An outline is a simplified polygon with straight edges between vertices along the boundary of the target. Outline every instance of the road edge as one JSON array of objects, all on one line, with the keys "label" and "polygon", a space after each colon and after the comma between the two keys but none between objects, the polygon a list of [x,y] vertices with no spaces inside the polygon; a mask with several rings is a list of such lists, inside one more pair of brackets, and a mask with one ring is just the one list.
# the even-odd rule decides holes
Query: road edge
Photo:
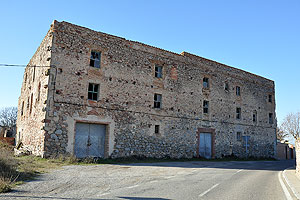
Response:
[{"label": "road edge", "polygon": [[300,196],[298,192],[296,190],[292,185],[286,176],[286,170],[294,168],[295,167],[290,167],[285,169],[282,171],[282,173],[283,177],[288,186],[291,190],[296,198],[299,200],[300,200]]}]

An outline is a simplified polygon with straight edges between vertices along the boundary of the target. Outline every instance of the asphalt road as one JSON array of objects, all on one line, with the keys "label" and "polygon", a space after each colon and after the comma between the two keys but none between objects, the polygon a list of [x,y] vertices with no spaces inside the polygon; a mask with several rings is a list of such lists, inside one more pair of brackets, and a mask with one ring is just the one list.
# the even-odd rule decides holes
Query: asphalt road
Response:
[{"label": "asphalt road", "polygon": [[42,175],[37,179],[17,187],[12,193],[0,194],[0,200],[4,199],[33,200],[39,199],[50,200],[62,200],[81,199],[94,200],[99,199],[154,200],[161,200],[176,199],[180,200],[193,199],[220,199],[224,200],[245,199],[282,200],[286,198],[280,178],[280,172],[285,169],[294,165],[294,161],[242,161],[238,162],[176,162],[143,164],[109,165],[67,166],[60,170],[55,171],[51,173]]}]

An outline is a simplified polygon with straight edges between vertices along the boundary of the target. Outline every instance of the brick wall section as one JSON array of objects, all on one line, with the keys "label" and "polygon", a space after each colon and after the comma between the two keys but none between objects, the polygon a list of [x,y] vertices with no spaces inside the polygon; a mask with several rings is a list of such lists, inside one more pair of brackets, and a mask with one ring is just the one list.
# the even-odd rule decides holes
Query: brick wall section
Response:
[{"label": "brick wall section", "polygon": [[[249,151],[250,156],[274,157],[275,147],[275,133],[276,121],[272,124],[268,123],[268,113],[273,113],[275,120],[275,99],[274,82],[256,75],[234,68],[185,52],[179,54],[167,51],[137,42],[95,31],[68,23],[54,21],[53,26],[53,42],[51,50],[51,64],[56,67],[51,68],[49,85],[48,102],[46,111],[45,138],[45,156],[74,153],[74,145],[75,125],[76,121],[87,121],[91,123],[100,123],[109,124],[106,156],[117,157],[136,155],[152,157],[192,157],[197,156],[198,144],[198,128],[209,128],[215,130],[214,153],[216,157],[226,156],[232,153],[240,157],[245,157],[245,149],[242,141],[237,141],[236,132],[251,136]],[[98,102],[89,101],[87,97],[88,83],[96,83],[100,85],[100,98]],[[92,50],[101,51],[101,69],[89,67],[89,59]],[[153,109],[153,99],[154,93],[162,94],[162,109]],[[163,78],[154,78],[154,72],[155,63],[163,66]],[[209,114],[203,114],[203,100],[209,101]],[[210,82],[209,90],[202,87],[204,77],[208,77]],[[235,118],[236,107],[240,107],[242,112],[240,121]],[[154,125],[160,125],[162,132],[158,135],[154,135]],[[241,97],[236,96],[235,86],[241,86]],[[257,112],[257,122],[252,122],[253,111]],[[225,83],[229,83],[229,91],[224,90]],[[268,102],[269,93],[273,96],[272,103]]]}]

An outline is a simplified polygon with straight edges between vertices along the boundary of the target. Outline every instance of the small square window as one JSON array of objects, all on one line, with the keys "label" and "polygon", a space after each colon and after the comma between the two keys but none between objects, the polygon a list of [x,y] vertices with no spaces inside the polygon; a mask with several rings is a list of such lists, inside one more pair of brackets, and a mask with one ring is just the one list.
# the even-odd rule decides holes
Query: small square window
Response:
[{"label": "small square window", "polygon": [[269,113],[269,124],[273,124],[273,113]]},{"label": "small square window", "polygon": [[241,119],[241,108],[236,108],[236,119]]},{"label": "small square window", "polygon": [[237,141],[241,141],[242,137],[240,136],[242,135],[241,132],[237,132],[236,137]]},{"label": "small square window", "polygon": [[91,67],[100,68],[101,58],[101,52],[93,51],[91,52],[90,61],[90,65]]},{"label": "small square window", "polygon": [[162,66],[158,65],[155,65],[155,77],[160,78],[162,78]]},{"label": "small square window", "polygon": [[204,100],[203,103],[203,113],[209,113],[209,101]]},{"label": "small square window", "polygon": [[160,132],[160,126],[159,125],[155,125],[155,132],[154,130],[155,134],[159,134]]},{"label": "small square window", "polygon": [[203,79],[203,88],[209,88],[209,78],[205,77]]},{"label": "small square window", "polygon": [[162,95],[160,94],[154,94],[154,108],[161,108],[162,100]]},{"label": "small square window", "polygon": [[99,84],[95,84],[89,83],[88,94],[88,99],[90,100],[97,101],[98,99],[99,88]]},{"label": "small square window", "polygon": [[268,95],[268,102],[272,103],[272,95]]},{"label": "small square window", "polygon": [[236,95],[239,96],[241,95],[240,87],[238,86],[236,86]]}]

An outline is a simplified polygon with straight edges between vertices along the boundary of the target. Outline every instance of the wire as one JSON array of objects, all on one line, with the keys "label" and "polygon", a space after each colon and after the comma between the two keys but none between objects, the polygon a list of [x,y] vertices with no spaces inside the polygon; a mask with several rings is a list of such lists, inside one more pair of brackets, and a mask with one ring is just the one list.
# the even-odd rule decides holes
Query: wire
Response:
[{"label": "wire", "polygon": [[47,66],[42,66],[32,65],[34,66],[29,65],[17,64],[0,64],[0,68],[9,67],[17,67],[21,68],[32,67],[30,68],[39,67],[55,67],[53,66],[49,66],[51,65]]}]

